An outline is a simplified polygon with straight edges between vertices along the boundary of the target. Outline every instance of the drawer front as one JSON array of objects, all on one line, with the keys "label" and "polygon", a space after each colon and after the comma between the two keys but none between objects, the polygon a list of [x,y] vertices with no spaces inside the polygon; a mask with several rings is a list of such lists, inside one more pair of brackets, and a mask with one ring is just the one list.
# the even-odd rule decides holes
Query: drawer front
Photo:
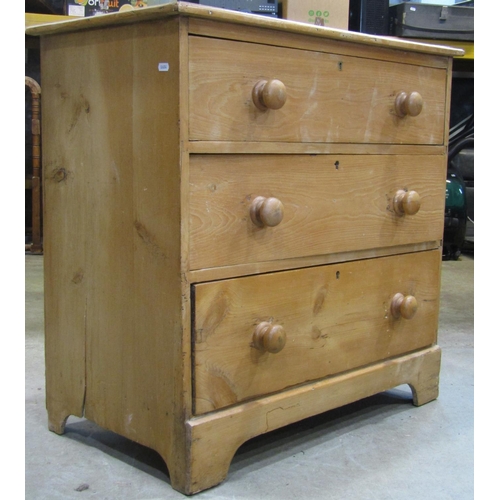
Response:
[{"label": "drawer front", "polygon": [[[445,116],[446,70],[407,64],[325,53],[198,37],[192,36],[189,43],[189,136],[191,140],[224,141],[268,141],[345,143],[443,144]],[[266,89],[266,96],[256,88],[257,101],[264,109],[256,108],[252,94],[257,82],[277,80],[285,86],[286,100],[283,105],[283,88],[274,83]],[[416,116],[410,116],[418,111],[414,95],[411,108],[406,107],[399,92],[406,92],[407,97],[416,91],[422,98],[421,112]],[[409,111],[410,115],[398,116]]]},{"label": "drawer front", "polygon": [[195,313],[193,339],[195,412],[200,414],[295,385],[359,367],[433,344],[436,340],[439,300],[440,250],[282,272],[194,285]]},{"label": "drawer front", "polygon": [[[441,240],[443,232],[445,195],[445,160],[444,156],[355,155],[335,156],[325,155],[192,155],[190,162],[190,266],[191,270],[369,249]],[[259,199],[279,200],[282,219],[276,226],[260,225],[251,217]],[[420,199],[420,209],[414,214],[397,214],[393,202],[397,193],[405,190],[411,194],[417,193]]]}]

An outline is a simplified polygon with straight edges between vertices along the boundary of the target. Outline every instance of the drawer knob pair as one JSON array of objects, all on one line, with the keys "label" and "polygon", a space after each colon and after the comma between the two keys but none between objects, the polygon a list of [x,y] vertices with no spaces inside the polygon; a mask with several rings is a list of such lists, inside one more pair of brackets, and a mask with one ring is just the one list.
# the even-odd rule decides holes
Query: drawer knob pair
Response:
[{"label": "drawer knob pair", "polygon": [[253,336],[253,345],[259,350],[271,353],[278,353],[283,349],[286,343],[286,333],[284,329],[281,325],[274,325],[268,322],[261,322],[256,326]]},{"label": "drawer knob pair", "polygon": [[419,211],[421,204],[419,195],[416,191],[412,191],[398,190],[395,195],[393,199],[393,203],[394,211],[399,215],[415,215]]},{"label": "drawer knob pair", "polygon": [[403,91],[398,93],[396,97],[395,104],[396,114],[400,117],[410,116],[413,117],[417,116],[421,113],[423,106],[423,100],[421,95],[417,92],[413,92],[409,93]]},{"label": "drawer knob pair", "polygon": [[284,209],[283,205],[279,199],[272,197],[266,198],[258,195],[253,201],[250,208],[250,214],[252,222],[259,227],[273,227],[278,225],[282,221],[284,213]]},{"label": "drawer knob pair", "polygon": [[391,312],[392,316],[396,319],[403,318],[408,320],[413,318],[418,308],[418,303],[415,297],[411,295],[404,296],[401,292],[394,295],[391,304]]},{"label": "drawer knob pair", "polygon": [[[281,325],[274,325],[268,322],[260,322],[254,330],[253,339],[253,344],[258,350],[275,354],[281,351],[284,347],[286,343],[286,333],[284,329]],[[418,303],[415,297],[411,295],[406,296],[401,293],[396,293],[391,302],[391,314],[396,319],[402,318],[408,320],[412,319],[416,314],[418,307]]]},{"label": "drawer knob pair", "polygon": [[284,106],[287,98],[286,87],[280,80],[274,79],[269,81],[263,80],[256,83],[252,92],[252,98],[255,105],[258,109],[264,111],[268,109],[277,110]]}]

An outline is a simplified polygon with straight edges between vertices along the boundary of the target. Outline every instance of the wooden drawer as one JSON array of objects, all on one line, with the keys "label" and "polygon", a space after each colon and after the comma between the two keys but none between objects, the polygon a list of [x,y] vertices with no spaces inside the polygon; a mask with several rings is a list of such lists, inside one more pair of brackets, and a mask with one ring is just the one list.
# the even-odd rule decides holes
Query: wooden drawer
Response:
[{"label": "wooden drawer", "polygon": [[[443,144],[447,70],[408,64],[327,53],[192,36],[189,41],[189,140],[222,141],[268,141],[345,143]],[[280,80],[286,86],[286,103],[279,109],[258,110],[253,101],[252,92],[256,82]],[[401,90],[407,93],[418,92],[423,100],[423,108],[418,116],[398,117],[394,101]]]},{"label": "wooden drawer", "polygon": [[[431,251],[282,272],[195,285],[194,351],[194,392],[196,413],[200,414],[295,385],[362,366],[431,345],[435,342],[439,302],[439,276],[441,252]],[[284,347],[276,354],[255,347],[254,331],[263,321],[282,328],[286,336]],[[418,303],[417,311],[411,319],[395,318],[391,312],[391,300],[398,293],[415,298]],[[270,345],[278,345],[276,340],[269,340]]]},{"label": "wooden drawer", "polygon": [[[358,155],[333,156],[327,155],[192,155],[190,165],[190,269],[199,269],[377,248],[441,240],[443,234],[445,163],[444,156]],[[252,220],[250,213],[255,199],[259,197],[280,199],[283,209],[283,220],[274,227],[259,227]],[[416,191],[420,197],[420,209],[415,215],[396,215],[392,200],[399,190]]]}]

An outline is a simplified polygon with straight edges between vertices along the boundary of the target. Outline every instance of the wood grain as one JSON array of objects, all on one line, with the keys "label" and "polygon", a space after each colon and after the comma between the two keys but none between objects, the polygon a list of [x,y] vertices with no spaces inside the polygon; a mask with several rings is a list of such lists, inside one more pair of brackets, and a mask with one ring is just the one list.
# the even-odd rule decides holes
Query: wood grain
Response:
[{"label": "wood grain", "polygon": [[31,27],[26,30],[26,34],[40,36],[87,30],[108,26],[117,26],[145,21],[156,20],[181,14],[192,18],[196,18],[221,21],[232,29],[232,25],[248,26],[275,30],[338,40],[375,46],[395,48],[402,50],[447,56],[459,56],[465,54],[462,49],[385,37],[376,36],[359,33],[333,29],[285,20],[255,15],[207,6],[201,6],[183,2],[173,2],[167,4],[109,14],[105,16],[96,16],[80,19],[71,20]]},{"label": "wood grain", "polygon": [[[432,251],[363,261],[214,282],[195,286],[194,362],[195,413],[200,414],[235,404],[250,398],[278,391],[291,386],[346,371],[435,344],[439,304],[439,276],[441,251]],[[255,328],[262,322],[281,326],[286,332],[286,346],[276,354],[263,352],[252,343]],[[414,296],[420,305],[412,320],[396,319],[391,315],[391,302],[396,293]]]},{"label": "wood grain", "polygon": [[[234,141],[191,141],[186,145],[190,153],[197,154],[246,154],[250,153],[269,154],[335,154],[339,155],[350,154],[398,155],[413,154],[416,152],[415,145],[373,144],[320,143],[292,143],[276,142]],[[446,149],[444,145],[431,145],[427,146],[419,146],[417,151],[419,155],[429,154],[434,155],[442,155],[446,154]]]},{"label": "wood grain", "polygon": [[61,15],[47,14],[41,14],[25,12],[25,28],[30,28],[35,26],[44,25],[57,22],[72,20],[78,18],[74,16]]},{"label": "wood grain", "polygon": [[[391,46],[390,40],[406,42],[402,38],[380,37],[356,38],[355,44],[349,39],[349,35],[358,33],[333,30],[315,29],[311,32],[303,32],[293,29],[262,29],[256,25],[239,23],[235,24],[224,22],[220,20],[198,17],[189,17],[189,32],[193,34],[220,39],[244,41],[272,46],[287,47],[303,50],[309,50],[351,56],[359,56],[362,52],[362,57],[371,59],[421,65],[426,67],[447,68],[446,58],[442,57],[441,51],[444,47],[425,45],[414,46],[407,50],[408,46],[400,47]],[[283,25],[296,28],[297,23]],[[299,27],[307,26],[303,24]],[[395,48],[404,50],[394,50]]]},{"label": "wood grain", "polygon": [[256,436],[311,416],[352,402],[403,384],[409,384],[412,389],[414,405],[419,406],[437,398],[441,355],[441,349],[435,346],[430,348],[379,363],[357,370],[309,384],[230,408],[192,419],[187,423],[192,444],[193,460],[189,477],[190,493],[195,493],[220,482],[226,477],[231,460],[238,447],[246,441]]},{"label": "wood grain", "polygon": [[403,253],[417,252],[441,248],[442,243],[441,239],[439,240],[406,245],[400,245],[364,250],[342,252],[333,254],[327,254],[311,256],[252,263],[195,270],[188,272],[187,275],[191,283],[197,283],[216,280],[271,272],[274,271],[294,269],[306,267],[311,267],[355,260],[361,260],[381,257]]},{"label": "wood grain", "polygon": [[[446,89],[446,70],[362,58],[362,52],[356,57],[308,51],[192,36],[190,40],[190,140],[314,142],[328,143],[337,142],[415,144],[443,144],[444,101]],[[287,97],[285,105],[281,109],[262,111],[257,108],[252,99],[253,87],[261,80],[280,80],[286,87]],[[396,96],[402,89],[407,92],[418,91],[424,100],[423,110],[417,117],[398,117],[395,106]]]},{"label": "wood grain", "polygon": [[[44,291],[46,403],[50,429],[57,433],[63,433],[66,420],[69,415],[83,416],[86,388],[87,293],[88,281],[86,261],[86,249],[89,239],[87,229],[93,229],[90,220],[93,214],[87,210],[87,196],[82,187],[88,183],[89,173],[80,166],[92,160],[87,136],[85,141],[74,129],[76,121],[81,117],[81,124],[85,125],[87,104],[74,85],[70,74],[66,74],[67,60],[63,53],[66,40],[62,40],[62,45],[50,39],[42,41],[42,74],[44,81],[44,91],[41,97],[43,111],[42,115],[44,219]],[[82,75],[87,68],[84,60],[79,66],[81,86],[88,86],[88,75]],[[75,148],[74,156],[68,152]]]},{"label": "wood grain", "polygon": [[[191,202],[190,225],[190,264],[192,270],[325,254],[423,242],[442,239],[444,212],[445,157],[441,156],[362,156],[210,155],[191,156],[190,177]],[[277,197],[284,206],[284,218],[278,226],[271,228],[258,228],[251,222],[250,213],[252,201],[256,196]],[[399,217],[391,207],[392,199],[399,189],[417,190],[420,194],[421,207],[416,215]]]},{"label": "wood grain", "polygon": [[[185,477],[184,445],[175,447],[174,441],[185,441],[184,416],[187,410],[179,401],[185,400],[184,352],[190,345],[184,346],[183,315],[190,316],[183,301],[189,300],[189,286],[180,279],[180,219],[179,90],[179,18],[173,18],[168,22],[149,23],[47,38],[43,40],[44,101],[46,212],[46,300],[47,400],[50,421],[62,432],[61,419],[69,414],[83,415],[104,427],[157,450],[167,460],[172,482],[176,487]],[[169,61],[169,72],[157,72],[158,61]]]},{"label": "wood grain", "polygon": [[[61,434],[69,414],[87,417],[103,427],[156,450],[166,460],[172,487],[188,495],[223,481],[236,448],[253,436],[403,383],[411,385],[417,406],[437,397],[440,353],[436,338],[452,56],[461,51],[329,29],[176,2],[150,8],[29,28],[25,32],[41,36],[45,215],[45,278],[47,405],[50,429]],[[253,110],[251,91],[257,80],[283,78],[287,96],[268,111]],[[393,98],[399,90],[420,92],[424,103],[419,116],[397,118]],[[398,190],[418,192],[420,208],[396,215],[392,199]],[[258,195],[270,201],[255,210],[253,223],[249,210]],[[405,307],[390,307],[398,293],[409,299]]]}]

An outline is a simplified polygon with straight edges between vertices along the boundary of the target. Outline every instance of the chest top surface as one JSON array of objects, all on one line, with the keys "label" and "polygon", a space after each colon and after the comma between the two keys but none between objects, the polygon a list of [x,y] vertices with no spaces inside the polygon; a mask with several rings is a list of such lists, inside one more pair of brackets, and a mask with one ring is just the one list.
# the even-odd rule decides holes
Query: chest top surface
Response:
[{"label": "chest top surface", "polygon": [[307,35],[323,38],[350,42],[367,45],[399,49],[411,52],[416,52],[447,56],[460,56],[465,53],[462,49],[416,42],[323,27],[281,19],[273,18],[184,2],[172,2],[165,4],[103,15],[78,19],[71,19],[59,22],[28,27],[25,31],[27,35],[44,36],[126,24],[142,22],[175,16],[180,16],[224,22]]}]

